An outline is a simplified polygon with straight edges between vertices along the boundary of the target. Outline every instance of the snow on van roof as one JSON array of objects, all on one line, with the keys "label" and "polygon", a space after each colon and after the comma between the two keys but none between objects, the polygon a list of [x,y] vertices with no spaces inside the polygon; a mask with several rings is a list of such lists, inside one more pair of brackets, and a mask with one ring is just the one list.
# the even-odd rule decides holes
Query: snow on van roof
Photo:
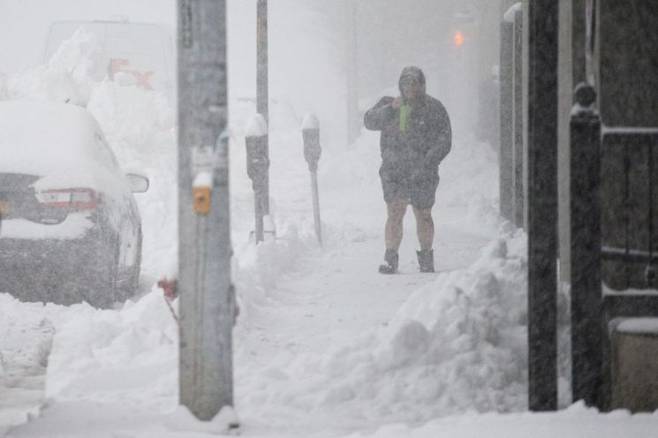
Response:
[{"label": "snow on van roof", "polygon": [[75,168],[88,167],[93,164],[101,164],[105,158],[97,142],[102,141],[102,134],[95,119],[83,108],[70,104],[29,101],[1,101],[0,106],[0,152],[3,158],[0,162],[0,172],[25,173],[37,175],[46,175]]}]

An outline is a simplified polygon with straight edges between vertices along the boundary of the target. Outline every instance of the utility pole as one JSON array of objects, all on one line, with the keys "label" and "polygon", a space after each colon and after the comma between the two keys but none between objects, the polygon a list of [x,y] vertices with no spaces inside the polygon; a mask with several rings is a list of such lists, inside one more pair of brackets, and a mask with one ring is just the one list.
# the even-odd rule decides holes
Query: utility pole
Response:
[{"label": "utility pole", "polygon": [[[257,112],[264,118],[269,132],[269,114],[268,59],[268,4],[267,0],[258,0],[257,5]],[[269,215],[270,211],[269,198],[269,170],[265,173],[263,203],[262,207],[264,215]],[[266,158],[269,163],[269,137],[266,137],[265,144]]]},{"label": "utility pole", "polygon": [[232,330],[235,312],[234,294],[230,277],[230,261],[232,253],[230,241],[228,167],[228,145],[223,134],[227,121],[226,45],[226,0],[178,0],[178,80],[179,109],[178,113],[179,189],[179,265],[178,291],[180,298],[180,349],[179,366],[180,403],[185,406],[200,420],[210,421],[222,408],[233,405],[232,345]]}]

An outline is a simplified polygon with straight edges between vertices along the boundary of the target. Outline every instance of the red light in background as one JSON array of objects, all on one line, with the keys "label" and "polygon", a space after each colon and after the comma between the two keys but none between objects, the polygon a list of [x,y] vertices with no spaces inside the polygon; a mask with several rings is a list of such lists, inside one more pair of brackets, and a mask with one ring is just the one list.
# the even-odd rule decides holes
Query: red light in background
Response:
[{"label": "red light in background", "polygon": [[461,31],[456,31],[453,38],[455,46],[457,47],[461,47],[464,44],[465,40],[464,36]]}]

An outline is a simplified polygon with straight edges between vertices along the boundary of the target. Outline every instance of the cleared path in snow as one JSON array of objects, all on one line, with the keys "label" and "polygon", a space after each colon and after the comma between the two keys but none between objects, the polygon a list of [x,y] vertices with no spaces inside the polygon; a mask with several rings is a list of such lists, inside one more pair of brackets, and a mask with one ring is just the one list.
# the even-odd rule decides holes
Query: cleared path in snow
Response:
[{"label": "cleared path in snow", "polygon": [[436,274],[419,274],[415,251],[417,244],[413,214],[409,208],[405,224],[405,235],[400,252],[400,274],[383,276],[376,271],[383,254],[383,238],[381,234],[341,243],[323,251],[315,251],[301,261],[296,270],[278,281],[276,288],[267,292],[267,305],[260,307],[255,323],[236,333],[236,399],[239,411],[255,431],[264,433],[273,427],[302,433],[325,435],[328,431],[349,430],[374,427],[387,422],[387,417],[364,419],[357,412],[353,419],[342,418],[340,425],[334,422],[336,413],[313,405],[326,389],[319,381],[330,380],[316,364],[324,364],[332,359],[329,353],[352,346],[363,333],[371,333],[386,326],[397,311],[413,292],[436,280],[438,275],[467,267],[475,261],[481,248],[491,240],[487,237],[467,232],[454,225],[464,212],[459,210],[445,211],[437,216],[447,218],[436,225],[435,249]]},{"label": "cleared path in snow", "polygon": [[452,227],[447,224],[438,224],[435,252],[436,274],[419,273],[415,253],[416,236],[414,227],[407,227],[400,254],[400,273],[396,275],[382,275],[377,272],[378,265],[382,262],[383,248],[383,239],[372,239],[361,242],[353,242],[348,246],[322,253],[317,253],[301,264],[299,271],[286,277],[269,295],[272,303],[281,310],[285,310],[283,315],[275,310],[264,314],[264,319],[257,324],[262,334],[245,340],[251,347],[252,343],[263,346],[254,349],[257,355],[269,356],[271,348],[291,352],[320,352],[330,346],[337,346],[364,331],[385,325],[410,294],[424,285],[435,280],[438,274],[469,266],[476,258],[479,251],[489,240]]}]

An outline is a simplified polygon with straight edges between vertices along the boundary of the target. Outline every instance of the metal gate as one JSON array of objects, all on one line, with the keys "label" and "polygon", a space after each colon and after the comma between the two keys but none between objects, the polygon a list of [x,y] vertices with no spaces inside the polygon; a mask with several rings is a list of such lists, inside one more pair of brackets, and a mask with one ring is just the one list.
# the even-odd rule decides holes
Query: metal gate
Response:
[{"label": "metal gate", "polygon": [[601,188],[602,210],[601,222],[602,244],[602,278],[605,285],[613,291],[635,290],[651,288],[655,289],[657,285],[656,272],[658,261],[658,200],[656,159],[658,155],[658,131],[624,130],[619,129],[603,133],[601,153]]},{"label": "metal gate", "polygon": [[582,84],[576,91],[576,101],[571,120],[571,175],[572,359],[573,397],[602,408],[609,408],[611,400],[611,357],[610,322],[619,317],[658,317],[658,299],[656,271],[658,267],[658,123],[658,28],[658,9],[653,2],[634,0],[619,2],[612,0],[587,0],[588,9],[586,52],[588,79],[598,89],[600,115],[595,109],[596,94],[593,86]]}]

